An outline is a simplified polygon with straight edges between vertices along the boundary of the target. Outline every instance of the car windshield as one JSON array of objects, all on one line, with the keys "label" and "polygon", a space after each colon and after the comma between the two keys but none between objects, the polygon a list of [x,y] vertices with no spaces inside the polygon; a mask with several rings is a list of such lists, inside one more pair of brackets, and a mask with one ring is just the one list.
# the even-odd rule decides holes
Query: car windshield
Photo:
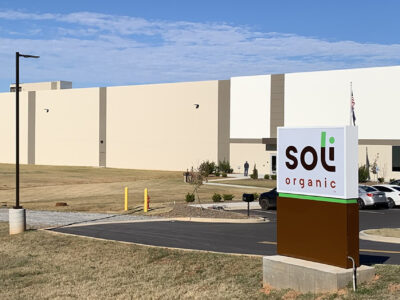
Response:
[{"label": "car windshield", "polygon": [[360,189],[361,187],[364,191],[368,192],[372,192],[376,191],[376,189],[369,186],[360,186]]},{"label": "car windshield", "polygon": [[400,186],[392,186],[391,188],[396,190],[399,191],[400,191]]}]

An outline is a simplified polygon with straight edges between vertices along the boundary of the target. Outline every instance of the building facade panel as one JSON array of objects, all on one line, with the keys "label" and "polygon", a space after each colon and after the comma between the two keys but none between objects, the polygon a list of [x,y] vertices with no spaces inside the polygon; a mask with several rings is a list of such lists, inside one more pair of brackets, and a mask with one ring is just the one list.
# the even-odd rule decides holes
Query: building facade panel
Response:
[{"label": "building facade panel", "polygon": [[93,166],[99,166],[99,88],[89,88],[87,89],[73,89],[41,91],[36,91],[36,143],[35,160],[36,164],[49,165]]},{"label": "building facade panel", "polygon": [[392,172],[392,145],[359,145],[358,150],[359,166],[366,165],[367,159],[367,155],[369,160],[370,168],[376,161],[377,169],[377,174],[370,172],[370,176],[371,180],[377,181],[379,177],[383,177],[387,181],[392,178],[399,178],[400,172]]},{"label": "building facade panel", "polygon": [[115,87],[107,87],[107,167],[143,169],[170,170],[184,170],[196,167],[204,160],[218,161],[218,81],[205,81],[167,84]]},{"label": "building facade panel", "polygon": [[258,76],[253,76],[235,77],[231,78],[231,104],[230,137],[242,139],[247,138],[266,138],[270,137],[270,108],[271,86],[271,75],[260,75]]},{"label": "building facade panel", "polygon": [[355,101],[356,124],[359,128],[359,139],[398,139],[397,120],[398,113],[396,107],[400,94],[400,67],[383,67],[379,68],[371,68],[301,73],[285,74],[285,126],[341,126],[350,124],[350,84],[351,82]]},{"label": "building facade panel", "polygon": [[230,102],[230,80],[220,80],[218,86],[218,161],[229,161],[230,155]]},{"label": "building facade panel", "polygon": [[[15,163],[16,157],[16,117],[16,104],[15,93],[0,93],[0,163]],[[21,92],[20,97],[20,163],[24,164],[28,163],[28,115],[29,97],[28,92]]]},{"label": "building facade panel", "polygon": [[234,170],[235,173],[243,173],[244,169],[244,164],[247,160],[249,164],[249,175],[251,174],[255,164],[259,174],[274,174],[273,165],[273,157],[276,156],[276,151],[266,151],[266,145],[261,143],[261,141],[258,143],[249,143],[239,141],[231,143],[230,148],[230,160],[231,166]]}]

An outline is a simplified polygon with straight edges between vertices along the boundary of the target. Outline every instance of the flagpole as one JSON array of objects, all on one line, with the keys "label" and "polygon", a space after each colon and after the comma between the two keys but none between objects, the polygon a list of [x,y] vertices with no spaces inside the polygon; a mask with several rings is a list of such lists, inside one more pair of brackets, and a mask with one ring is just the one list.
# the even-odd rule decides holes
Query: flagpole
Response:
[{"label": "flagpole", "polygon": [[349,108],[350,106],[349,121],[349,125],[352,126],[352,114],[353,116],[352,109],[352,82],[350,82],[350,104]]}]

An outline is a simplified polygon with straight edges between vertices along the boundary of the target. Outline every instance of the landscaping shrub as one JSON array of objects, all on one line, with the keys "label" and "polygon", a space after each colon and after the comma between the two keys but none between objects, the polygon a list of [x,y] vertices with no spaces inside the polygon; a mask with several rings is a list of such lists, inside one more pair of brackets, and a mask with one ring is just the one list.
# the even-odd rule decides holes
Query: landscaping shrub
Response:
[{"label": "landscaping shrub", "polygon": [[213,202],[220,202],[222,198],[220,194],[216,193],[214,193],[214,195],[212,197]]},{"label": "landscaping shrub", "polygon": [[358,170],[358,178],[359,182],[366,182],[368,179],[368,170],[366,166],[364,165],[362,166],[360,166]]},{"label": "landscaping shrub", "polygon": [[215,174],[216,177],[219,177],[221,175],[220,172],[216,171]]},{"label": "landscaping shrub", "polygon": [[392,178],[388,181],[391,182],[392,182],[396,180],[395,178]]},{"label": "landscaping shrub", "polygon": [[230,200],[232,200],[234,197],[234,195],[230,194],[223,194],[223,196],[222,196],[225,201]]},{"label": "landscaping shrub", "polygon": [[271,179],[274,180],[278,179],[277,178],[277,175],[275,174],[273,175],[271,175]]},{"label": "landscaping shrub", "polygon": [[233,169],[230,166],[230,164],[228,160],[222,160],[224,161],[219,161],[218,168],[220,172],[227,173],[233,173]]},{"label": "landscaping shrub", "polygon": [[194,193],[187,193],[186,198],[185,196],[185,201],[188,202],[193,202],[195,201],[195,197]]},{"label": "landscaping shrub", "polygon": [[384,177],[379,177],[378,179],[379,183],[383,183],[384,181]]},{"label": "landscaping shrub", "polygon": [[259,198],[259,194],[257,193],[253,193],[254,197],[254,200],[257,200]]},{"label": "landscaping shrub", "polygon": [[255,163],[253,170],[253,173],[249,176],[253,179],[258,179],[258,171],[256,167],[256,165]]},{"label": "landscaping shrub", "polygon": [[264,177],[264,179],[269,179],[271,177],[267,174],[265,174]]},{"label": "landscaping shrub", "polygon": [[207,176],[215,172],[216,170],[216,164],[207,160],[201,163],[198,169],[199,171],[200,172],[206,176]]},{"label": "landscaping shrub", "polygon": [[222,177],[227,177],[227,173],[223,172],[222,175]]}]

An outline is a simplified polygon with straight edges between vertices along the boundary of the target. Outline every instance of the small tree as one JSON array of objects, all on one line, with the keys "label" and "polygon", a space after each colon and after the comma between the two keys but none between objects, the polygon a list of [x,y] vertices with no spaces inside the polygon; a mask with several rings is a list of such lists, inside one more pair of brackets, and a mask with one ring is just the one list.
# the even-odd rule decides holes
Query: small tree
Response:
[{"label": "small tree", "polygon": [[198,171],[202,172],[207,177],[211,174],[215,172],[216,170],[216,164],[207,160],[208,161],[203,161],[198,168]]},{"label": "small tree", "polygon": [[255,163],[253,170],[253,173],[249,176],[253,179],[258,179],[258,171],[256,167],[256,165]]},{"label": "small tree", "polygon": [[203,183],[208,181],[208,177],[210,173],[208,173],[208,169],[203,167],[203,168],[200,167],[204,164],[202,163],[195,171],[193,167],[192,166],[190,173],[191,180],[190,183],[193,187],[193,194],[197,196],[198,202],[201,206],[201,203],[199,195],[199,190],[203,184]]},{"label": "small tree", "polygon": [[366,182],[368,179],[368,170],[366,166],[367,165],[364,165],[360,166],[358,170],[358,174],[359,182]]},{"label": "small tree", "polygon": [[371,170],[373,174],[377,177],[378,177],[379,168],[377,162],[379,159],[379,153],[378,153],[375,158],[373,163],[371,165]]},{"label": "small tree", "polygon": [[230,164],[228,160],[222,160],[224,161],[219,161],[218,166],[219,171],[225,173],[232,173],[233,171],[233,169],[231,169]]}]

